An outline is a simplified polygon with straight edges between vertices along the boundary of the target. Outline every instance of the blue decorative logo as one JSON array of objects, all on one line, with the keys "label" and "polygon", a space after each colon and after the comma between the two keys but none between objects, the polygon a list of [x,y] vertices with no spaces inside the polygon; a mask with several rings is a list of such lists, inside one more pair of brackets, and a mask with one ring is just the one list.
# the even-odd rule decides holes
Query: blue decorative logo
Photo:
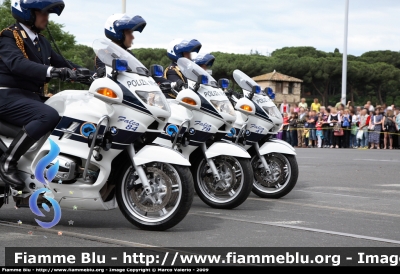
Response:
[{"label": "blue decorative logo", "polygon": [[190,128],[189,130],[189,134],[192,135],[194,135],[196,131],[194,128]]},{"label": "blue decorative logo", "polygon": [[90,134],[96,131],[96,128],[94,124],[90,123],[86,122],[88,123],[85,123],[81,126],[80,131],[81,135],[82,135],[86,138],[88,138]]},{"label": "blue decorative logo", "polygon": [[203,131],[209,132],[211,129],[211,124],[200,122],[202,121],[195,121],[195,125],[198,125],[203,127],[202,130]]},{"label": "blue decorative logo", "polygon": [[[59,162],[57,161],[54,165],[47,169],[46,175],[47,179],[44,176],[45,171],[47,166],[59,155],[60,149],[56,143],[50,139],[48,139],[50,143],[50,149],[49,153],[40,160],[37,165],[35,171],[35,176],[38,181],[45,185],[48,185],[48,182],[54,179],[59,169]],[[41,227],[46,228],[50,228],[56,225],[60,221],[61,217],[61,209],[57,201],[50,197],[43,196],[43,198],[50,202],[54,210],[54,219],[50,222],[43,222],[35,218],[35,220]],[[39,210],[37,203],[40,194],[48,192],[52,192],[46,188],[42,188],[35,191],[31,196],[29,200],[29,206],[32,212],[36,215],[42,217],[46,216]],[[42,208],[47,212],[51,211],[46,203],[42,203]]]},{"label": "blue decorative logo", "polygon": [[118,133],[118,129],[117,128],[113,126],[113,127],[110,128],[110,131],[112,135],[116,135]]},{"label": "blue decorative logo", "polygon": [[248,130],[246,130],[245,134],[248,136],[252,133]]},{"label": "blue decorative logo", "polygon": [[171,136],[172,136],[173,133],[177,133],[178,131],[178,127],[176,125],[170,124],[171,125],[167,126],[166,131],[167,134]]},{"label": "blue decorative logo", "polygon": [[230,131],[231,132],[227,134],[227,136],[232,138],[233,137],[236,135],[236,129],[232,127]]},{"label": "blue decorative logo", "polygon": [[264,130],[264,128],[260,126],[258,126],[255,124],[251,124],[251,128],[255,128],[256,129],[255,133],[262,134]]}]

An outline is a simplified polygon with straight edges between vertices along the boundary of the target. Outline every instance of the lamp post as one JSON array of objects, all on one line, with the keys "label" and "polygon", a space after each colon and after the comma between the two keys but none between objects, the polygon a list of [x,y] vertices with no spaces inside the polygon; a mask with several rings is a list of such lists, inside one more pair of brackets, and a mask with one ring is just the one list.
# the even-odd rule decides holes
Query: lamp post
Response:
[{"label": "lamp post", "polygon": [[342,100],[341,100],[344,105],[346,105],[346,98],[347,78],[347,48],[348,28],[348,20],[349,4],[349,0],[346,0],[345,11],[345,16],[344,35],[344,41],[343,58],[343,62],[342,81]]},{"label": "lamp post", "polygon": [[122,13],[126,13],[126,0],[122,0]]}]

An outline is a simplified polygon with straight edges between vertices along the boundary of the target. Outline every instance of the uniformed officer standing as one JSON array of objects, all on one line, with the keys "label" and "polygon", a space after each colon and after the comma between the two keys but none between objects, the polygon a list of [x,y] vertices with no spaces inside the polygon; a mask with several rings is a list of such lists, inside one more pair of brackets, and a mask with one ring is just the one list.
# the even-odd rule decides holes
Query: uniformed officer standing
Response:
[{"label": "uniformed officer standing", "polygon": [[[132,32],[137,31],[142,32],[146,25],[146,21],[140,16],[136,16],[132,17],[132,18],[125,14],[114,14],[108,18],[105,24],[105,33],[106,37],[119,46],[134,56],[134,55],[129,49],[132,45],[135,38]],[[96,56],[95,61],[95,69],[104,68],[105,64]],[[103,77],[105,75],[98,75],[99,77]]]},{"label": "uniformed officer standing", "polygon": [[[174,39],[169,45],[167,49],[167,57],[173,62],[164,70],[164,78],[170,81],[172,86],[175,90],[180,91],[187,82],[186,78],[181,72],[177,64],[178,59],[184,57],[191,60],[191,53],[194,52],[198,53],[202,47],[201,43],[197,40],[193,39],[189,41],[181,39]],[[169,94],[165,97],[174,99],[176,97],[172,94]],[[157,79],[155,79],[158,83]]]},{"label": "uniformed officer standing", "polygon": [[63,80],[75,78],[75,72],[68,68],[69,64],[59,55],[53,51],[50,44],[39,32],[46,29],[49,18],[49,13],[61,14],[65,6],[63,0],[14,0],[12,3],[11,12],[17,23],[1,31],[0,36],[0,120],[23,128],[0,159],[0,176],[3,181],[17,190],[23,190],[25,183],[18,175],[17,162],[26,151],[43,136],[56,127],[60,118],[56,110],[42,102],[39,95],[43,95],[44,84],[57,77]]}]

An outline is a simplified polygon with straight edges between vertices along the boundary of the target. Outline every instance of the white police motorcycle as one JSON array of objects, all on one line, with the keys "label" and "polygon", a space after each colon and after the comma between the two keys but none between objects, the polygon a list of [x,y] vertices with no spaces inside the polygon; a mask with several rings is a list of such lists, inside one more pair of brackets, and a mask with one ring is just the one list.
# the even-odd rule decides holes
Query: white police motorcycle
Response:
[{"label": "white police motorcycle", "polygon": [[[154,143],[174,148],[182,152],[184,156],[190,159],[195,188],[196,192],[203,202],[212,207],[224,209],[232,209],[243,203],[251,192],[253,174],[250,162],[250,155],[243,147],[229,141],[221,141],[224,136],[229,133],[236,118],[235,112],[230,102],[213,77],[199,66],[187,58],[179,58],[177,64],[182,73],[189,81],[188,88],[181,90],[174,99],[169,100],[172,113],[165,128],[165,132],[155,139]],[[153,77],[162,77],[163,67],[154,64],[151,68]],[[227,82],[222,80],[219,84],[227,87]]]},{"label": "white police motorcycle", "polygon": [[233,75],[234,79],[243,91],[244,97],[239,99],[233,95],[228,95],[236,110],[237,118],[230,133],[226,135],[224,139],[243,145],[248,150],[251,155],[251,163],[254,175],[253,192],[260,197],[267,198],[279,198],[285,196],[293,189],[297,182],[298,176],[298,165],[295,156],[296,156],[295,149],[288,143],[273,137],[279,130],[283,122],[282,116],[273,101],[265,94],[261,90],[260,86],[252,79],[240,70],[234,70]]},{"label": "white police motorcycle", "polygon": [[[45,187],[51,190],[38,198],[38,203],[44,202],[43,208],[48,209],[48,202],[51,197],[63,208],[101,211],[119,208],[124,216],[134,225],[141,229],[152,230],[166,230],[176,225],[185,217],[191,206],[194,192],[189,160],[175,150],[151,143],[162,132],[171,114],[170,107],[158,86],[149,75],[149,71],[134,57],[105,38],[94,41],[93,48],[100,60],[106,64],[106,73],[108,77],[94,79],[88,91],[76,90],[65,90],[47,99],[46,104],[56,109],[62,118],[51,134],[40,139],[19,161],[20,174],[25,180],[26,188],[21,192],[11,189],[11,194],[18,207],[33,206],[28,201],[31,195],[38,195],[34,191]],[[2,154],[19,129],[1,122]],[[87,82],[91,77],[88,70],[80,70],[78,81]],[[46,163],[39,162],[50,155],[54,155]],[[43,174],[48,178],[43,184],[39,179]],[[7,199],[7,195],[2,195],[1,204]],[[0,181],[0,188],[5,186]],[[55,165],[59,170],[54,170]]]}]

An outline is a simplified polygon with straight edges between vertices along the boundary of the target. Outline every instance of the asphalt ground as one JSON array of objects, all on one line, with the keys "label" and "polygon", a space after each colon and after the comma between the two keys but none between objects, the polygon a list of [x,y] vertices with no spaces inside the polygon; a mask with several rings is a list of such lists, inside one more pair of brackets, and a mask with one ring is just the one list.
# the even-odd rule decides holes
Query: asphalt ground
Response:
[{"label": "asphalt ground", "polygon": [[[4,265],[5,247],[118,247],[210,247],[400,247],[400,150],[321,149],[313,148],[300,148],[296,150],[299,167],[299,179],[294,189],[283,198],[274,200],[260,198],[252,193],[242,205],[232,210],[211,209],[196,196],[188,215],[176,226],[164,232],[153,232],[138,229],[126,220],[118,209],[106,212],[85,211],[62,208],[62,218],[58,225],[48,230],[39,228],[35,221],[33,213],[28,209],[16,209],[13,204],[3,206],[0,210],[0,265]],[[23,224],[16,224],[20,219]]]}]

